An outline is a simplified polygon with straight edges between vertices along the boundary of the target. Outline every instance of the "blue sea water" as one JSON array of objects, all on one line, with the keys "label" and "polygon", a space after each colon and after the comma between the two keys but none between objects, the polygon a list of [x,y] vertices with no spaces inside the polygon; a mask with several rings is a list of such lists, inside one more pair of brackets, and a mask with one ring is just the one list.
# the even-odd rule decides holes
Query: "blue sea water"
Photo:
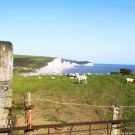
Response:
[{"label": "blue sea water", "polygon": [[132,70],[134,73],[135,71],[135,65],[127,65],[113,64],[94,64],[94,66],[76,66],[70,69],[64,71],[63,74],[76,73],[85,74],[89,73],[94,74],[105,74],[113,72],[119,72],[120,70],[120,69],[124,68]]}]

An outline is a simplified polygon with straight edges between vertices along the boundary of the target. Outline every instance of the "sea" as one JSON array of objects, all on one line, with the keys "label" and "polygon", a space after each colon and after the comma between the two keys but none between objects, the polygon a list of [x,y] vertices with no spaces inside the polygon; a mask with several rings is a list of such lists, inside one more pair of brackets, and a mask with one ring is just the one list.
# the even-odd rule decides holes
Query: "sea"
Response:
[{"label": "sea", "polygon": [[110,74],[112,72],[119,72],[121,68],[122,69],[129,69],[133,71],[134,73],[135,71],[135,65],[129,65],[113,64],[95,64],[92,66],[76,66],[70,69],[63,71],[63,74],[77,73],[84,74],[89,74],[87,73],[92,74]]}]

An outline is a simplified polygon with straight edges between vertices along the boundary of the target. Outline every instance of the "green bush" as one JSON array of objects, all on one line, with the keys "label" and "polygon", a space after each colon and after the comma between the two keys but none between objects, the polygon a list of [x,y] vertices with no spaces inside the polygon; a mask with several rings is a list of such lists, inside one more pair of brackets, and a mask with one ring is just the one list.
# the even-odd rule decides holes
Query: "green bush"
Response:
[{"label": "green bush", "polygon": [[132,70],[128,69],[120,69],[120,73],[124,75],[131,75],[133,73]]},{"label": "green bush", "polygon": [[120,74],[120,72],[111,72],[111,74]]}]

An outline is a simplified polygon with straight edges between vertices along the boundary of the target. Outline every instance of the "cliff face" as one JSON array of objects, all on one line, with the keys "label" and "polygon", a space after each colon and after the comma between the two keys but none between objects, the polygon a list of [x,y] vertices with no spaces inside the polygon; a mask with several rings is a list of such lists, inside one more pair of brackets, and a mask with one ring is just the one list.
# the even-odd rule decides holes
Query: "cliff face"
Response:
[{"label": "cliff face", "polygon": [[29,76],[34,75],[55,75],[59,74],[64,70],[72,68],[75,66],[79,65],[77,64],[72,62],[66,61],[61,60],[60,58],[57,58],[55,59],[51,62],[48,63],[47,66],[43,67],[39,69],[34,73],[27,73],[24,75],[31,75]]},{"label": "cliff face", "polygon": [[83,64],[83,66],[93,66],[93,63],[86,63],[88,64]]},{"label": "cliff face", "polygon": [[[79,66],[80,64],[78,64],[74,62],[60,59],[61,58],[57,58],[55,59],[51,62],[48,63],[47,66],[45,66],[36,70],[36,72],[30,73],[25,73],[25,75],[30,75],[28,76],[37,75],[56,75],[60,74],[65,70],[72,68],[75,66]],[[86,66],[91,66],[94,64],[90,63],[86,63],[88,64],[83,64],[80,65]]]},{"label": "cliff face", "polygon": [[38,72],[40,73],[38,74],[59,74],[64,70],[71,68],[74,68],[72,67],[79,65],[75,63],[65,62],[67,61],[62,61],[62,60],[58,58],[53,61],[48,63],[48,65],[46,67],[40,68]]},{"label": "cliff face", "polygon": [[79,64],[69,62],[63,61],[60,59],[58,58],[56,59],[52,62],[48,63],[48,68],[59,69],[57,70],[62,70],[70,68],[74,68],[73,67],[78,65]]}]

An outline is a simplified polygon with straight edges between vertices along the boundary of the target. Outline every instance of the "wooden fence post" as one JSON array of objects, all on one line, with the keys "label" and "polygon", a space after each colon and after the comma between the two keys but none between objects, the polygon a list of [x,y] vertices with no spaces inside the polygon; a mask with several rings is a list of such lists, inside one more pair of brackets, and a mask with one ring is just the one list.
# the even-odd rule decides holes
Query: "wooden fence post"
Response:
[{"label": "wooden fence post", "polygon": [[25,95],[24,99],[25,109],[25,123],[26,125],[28,130],[26,131],[25,131],[27,135],[31,135],[32,133],[32,110],[34,106],[32,103],[31,93],[29,92],[28,91]]}]

